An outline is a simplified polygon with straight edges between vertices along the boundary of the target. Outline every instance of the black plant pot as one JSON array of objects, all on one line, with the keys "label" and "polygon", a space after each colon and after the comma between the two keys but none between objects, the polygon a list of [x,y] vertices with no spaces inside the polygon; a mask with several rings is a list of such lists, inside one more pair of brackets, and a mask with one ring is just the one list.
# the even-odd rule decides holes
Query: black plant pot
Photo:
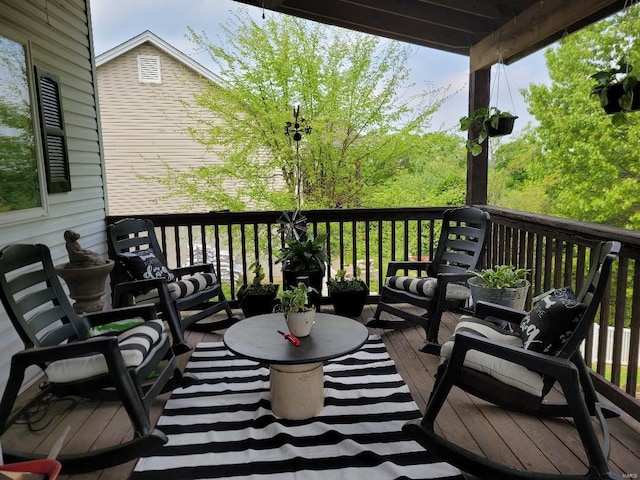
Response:
[{"label": "black plant pot", "polygon": [[314,270],[307,270],[297,271],[289,270],[285,267],[283,270],[283,275],[284,291],[296,287],[301,278],[308,277],[308,285],[314,288],[317,292],[311,292],[309,295],[310,304],[314,305],[317,311],[319,311],[324,274],[322,270],[318,269]]},{"label": "black plant pot", "polygon": [[275,285],[275,289],[273,293],[264,293],[246,292],[246,286],[243,285],[238,292],[238,297],[240,300],[240,305],[245,318],[263,314],[267,314],[272,312],[275,304],[275,300],[277,296],[279,285]]},{"label": "black plant pot", "polygon": [[486,122],[487,131],[488,137],[494,137],[511,134],[513,130],[515,121],[519,117],[515,116],[510,116],[506,117],[499,117],[497,129],[490,122]]},{"label": "black plant pot", "polygon": [[365,289],[358,291],[329,291],[329,297],[333,305],[335,314],[338,315],[350,317],[356,317],[360,316],[366,302],[369,291],[365,284],[363,285]]},{"label": "black plant pot", "polygon": [[[624,90],[622,84],[615,84],[607,88],[607,94],[608,104],[603,108],[607,114],[612,114],[622,112],[623,110],[619,103],[620,98],[624,95]],[[624,111],[635,111],[640,110],[640,84],[637,84],[633,91],[633,98],[631,108],[632,109]],[[599,95],[601,88],[596,88],[593,92]]]}]

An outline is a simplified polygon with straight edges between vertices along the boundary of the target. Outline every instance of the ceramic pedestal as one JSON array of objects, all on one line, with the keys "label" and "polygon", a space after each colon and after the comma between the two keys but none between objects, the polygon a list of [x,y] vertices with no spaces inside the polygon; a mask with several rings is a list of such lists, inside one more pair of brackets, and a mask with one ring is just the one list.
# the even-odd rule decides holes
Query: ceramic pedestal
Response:
[{"label": "ceramic pedestal", "polygon": [[270,365],[270,390],[272,411],[276,416],[291,420],[300,420],[310,418],[320,413],[324,405],[324,379],[322,362],[297,365]]},{"label": "ceramic pedestal", "polygon": [[75,311],[79,314],[102,311],[104,304],[102,298],[105,293],[105,286],[107,277],[114,267],[114,260],[108,260],[106,264],[97,266],[78,268],[64,268],[69,264],[59,265],[55,267],[57,273],[66,283],[69,289],[69,296],[76,301],[73,306]]}]

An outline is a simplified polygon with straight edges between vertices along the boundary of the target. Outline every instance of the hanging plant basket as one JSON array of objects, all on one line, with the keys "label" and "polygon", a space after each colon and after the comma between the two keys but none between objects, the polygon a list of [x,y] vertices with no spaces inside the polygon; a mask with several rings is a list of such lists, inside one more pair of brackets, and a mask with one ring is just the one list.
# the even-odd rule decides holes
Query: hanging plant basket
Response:
[{"label": "hanging plant basket", "polygon": [[514,111],[513,101],[506,76],[506,71],[500,54],[495,82],[492,86],[492,91],[490,96],[490,100],[494,98],[495,91],[495,102],[493,106],[478,108],[465,117],[460,118],[460,131],[471,131],[472,126],[476,126],[474,137],[470,136],[467,140],[466,145],[467,150],[473,156],[478,156],[482,151],[482,146],[486,141],[488,137],[497,137],[510,134],[512,133],[517,116],[507,111],[502,111],[497,107],[498,103],[498,93],[500,81],[501,71],[504,73],[504,81],[506,84]]},{"label": "hanging plant basket", "polygon": [[[606,88],[606,93],[607,103],[602,107],[607,114],[613,114],[623,112],[631,112],[640,110],[640,83],[637,84],[632,91],[633,98],[629,109],[623,109],[620,104],[620,100],[625,93],[622,83],[617,83]],[[593,94],[600,96],[602,91],[603,87],[598,87],[593,89]]]},{"label": "hanging plant basket", "polygon": [[497,123],[497,127],[494,127],[491,122],[486,122],[487,133],[489,137],[496,137],[511,134],[514,128],[515,120],[519,117],[515,116],[499,116]]}]

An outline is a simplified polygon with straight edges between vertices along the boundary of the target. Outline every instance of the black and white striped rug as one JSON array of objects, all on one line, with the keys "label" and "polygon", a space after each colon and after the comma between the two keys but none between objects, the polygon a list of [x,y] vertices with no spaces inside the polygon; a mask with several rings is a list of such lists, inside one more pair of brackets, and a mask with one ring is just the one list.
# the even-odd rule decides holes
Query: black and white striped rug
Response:
[{"label": "black and white striped rug", "polygon": [[354,353],[325,363],[325,407],[319,415],[307,420],[293,421],[276,418],[270,410],[268,366],[237,357],[227,350],[222,343],[200,343],[191,358],[186,370],[205,380],[205,384],[174,391],[157,426],[170,437],[168,443],[151,456],[139,459],[130,480],[215,479],[252,479],[261,480],[300,479],[346,480],[423,479],[462,478],[456,468],[439,460],[402,432],[401,427],[406,421],[419,417],[420,413],[379,336],[373,334],[362,348]]}]

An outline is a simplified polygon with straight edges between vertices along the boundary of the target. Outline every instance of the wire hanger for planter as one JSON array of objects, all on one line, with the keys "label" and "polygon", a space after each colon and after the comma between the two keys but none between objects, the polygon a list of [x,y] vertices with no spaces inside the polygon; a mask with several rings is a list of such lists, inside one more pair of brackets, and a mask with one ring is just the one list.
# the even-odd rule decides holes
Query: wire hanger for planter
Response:
[{"label": "wire hanger for planter", "polygon": [[[490,106],[478,108],[469,115],[460,119],[460,129],[465,132],[475,124],[479,129],[476,138],[469,138],[466,143],[467,150],[474,156],[479,155],[482,151],[482,144],[486,142],[487,138],[509,134],[512,130],[517,117],[515,114],[515,107],[508,82],[502,55],[502,50],[499,50],[497,73],[492,82],[490,92]],[[512,111],[500,111],[497,106],[501,75],[504,75],[505,82],[512,106]],[[495,95],[495,103],[491,102]]]},{"label": "wire hanger for planter", "polygon": [[[590,93],[598,96],[601,105],[605,112],[612,115],[611,120],[614,126],[625,124],[627,120],[624,113],[640,110],[640,84],[639,79],[635,73],[631,73],[634,67],[629,63],[631,52],[632,42],[628,41],[619,60],[612,61],[613,66],[606,70],[601,70],[590,76],[597,82]],[[623,10],[627,12],[637,4],[639,0],[626,0]],[[633,27],[630,19],[628,29],[621,38],[633,39]]]},{"label": "wire hanger for planter", "polygon": [[[513,128],[514,122],[517,117],[515,110],[515,106],[511,90],[508,81],[503,56],[503,49],[498,50],[498,61],[496,70],[496,74],[492,82],[490,96],[490,100],[494,99],[495,92],[495,102],[490,101],[489,114],[490,118],[488,128],[488,136],[491,137],[510,134]],[[504,77],[504,82],[506,86],[511,106],[511,111],[501,111],[498,107],[498,100],[500,92],[501,77]]]}]

